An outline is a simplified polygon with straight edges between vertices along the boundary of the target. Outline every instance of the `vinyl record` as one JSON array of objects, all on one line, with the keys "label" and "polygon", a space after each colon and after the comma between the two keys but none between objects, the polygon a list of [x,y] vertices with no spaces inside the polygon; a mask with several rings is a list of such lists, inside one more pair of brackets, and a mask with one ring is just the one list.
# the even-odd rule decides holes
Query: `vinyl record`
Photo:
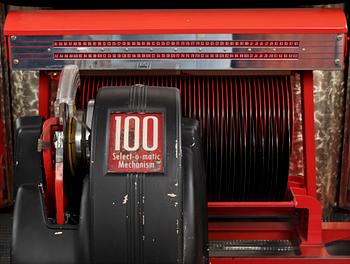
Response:
[{"label": "vinyl record", "polygon": [[264,183],[263,195],[262,200],[268,200],[269,198],[269,194],[271,191],[271,179],[270,181],[271,173],[272,151],[272,144],[271,139],[272,141],[271,128],[271,110],[270,93],[268,79],[264,81],[264,85],[265,103],[266,104],[265,113],[266,118],[265,121],[265,140],[266,144],[265,151],[265,158],[266,156],[265,163],[264,177],[265,179]]},{"label": "vinyl record", "polygon": [[254,90],[250,82],[247,82],[246,87],[247,85],[247,140],[247,173],[247,188],[246,195],[244,199],[249,201],[251,197],[252,193],[252,189],[254,174],[254,170],[252,162],[254,160],[253,153],[253,139],[254,133],[252,130],[253,125],[254,121],[253,116],[254,112],[253,111],[253,104],[252,106],[253,94]]},{"label": "vinyl record", "polygon": [[242,141],[243,147],[243,154],[242,156],[243,160],[242,164],[243,168],[242,181],[242,194],[240,199],[242,200],[246,200],[245,196],[247,191],[247,186],[249,178],[247,165],[248,153],[247,139],[248,135],[247,126],[248,122],[247,115],[247,98],[246,88],[246,83],[241,77],[241,85],[242,89],[241,90],[242,110],[242,135],[243,143]]},{"label": "vinyl record", "polygon": [[259,135],[258,139],[259,145],[259,168],[260,170],[258,175],[257,176],[257,193],[256,191],[257,196],[253,198],[257,200],[262,200],[263,196],[264,195],[263,190],[265,187],[265,181],[264,183],[265,174],[266,162],[267,158],[266,153],[267,153],[266,148],[266,112],[263,110],[266,109],[264,89],[263,88],[264,86],[261,80],[258,83],[258,100],[259,106],[258,110],[259,116]]},{"label": "vinyl record", "polygon": [[249,101],[249,107],[250,111],[249,120],[250,121],[249,126],[250,136],[248,137],[249,143],[249,153],[250,151],[249,165],[248,163],[249,168],[250,180],[248,185],[249,187],[249,195],[247,198],[248,201],[251,201],[252,195],[254,192],[255,185],[256,169],[255,163],[256,153],[256,148],[255,144],[256,136],[256,114],[257,116],[256,109],[256,92],[255,83],[253,79],[253,83],[250,86],[250,93],[251,95]]}]

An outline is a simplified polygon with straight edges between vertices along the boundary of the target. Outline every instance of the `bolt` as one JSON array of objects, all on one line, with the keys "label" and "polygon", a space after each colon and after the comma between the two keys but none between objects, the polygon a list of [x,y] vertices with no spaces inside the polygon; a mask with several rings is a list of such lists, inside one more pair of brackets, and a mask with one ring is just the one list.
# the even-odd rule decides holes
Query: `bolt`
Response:
[{"label": "bolt", "polygon": [[104,51],[104,48],[99,49],[102,51]]},{"label": "bolt", "polygon": [[343,35],[342,34],[338,34],[337,36],[337,40],[340,41],[343,39]]},{"label": "bolt", "polygon": [[174,51],[177,51],[177,48],[174,48]]},{"label": "bolt", "polygon": [[302,48],[302,51],[306,51],[306,48]]},{"label": "bolt", "polygon": [[16,40],[16,36],[12,35],[14,36],[11,36],[11,40],[13,41]]},{"label": "bolt", "polygon": [[334,65],[340,65],[341,61],[340,59],[335,59],[334,63],[336,64]]},{"label": "bolt", "polygon": [[19,60],[17,59],[13,59],[13,64],[17,65],[18,63],[19,65]]},{"label": "bolt", "polygon": [[153,48],[150,48],[150,51],[153,51]]},{"label": "bolt", "polygon": [[51,52],[51,48],[48,48],[48,52]]},{"label": "bolt", "polygon": [[202,52],[202,48],[199,48],[199,52]]},{"label": "bolt", "polygon": [[53,72],[52,75],[53,77],[57,77],[58,73],[57,72]]},{"label": "bolt", "polygon": [[248,51],[251,52],[253,50],[250,48],[248,48]]},{"label": "bolt", "polygon": [[125,50],[127,53],[129,49],[127,48],[125,48]]}]

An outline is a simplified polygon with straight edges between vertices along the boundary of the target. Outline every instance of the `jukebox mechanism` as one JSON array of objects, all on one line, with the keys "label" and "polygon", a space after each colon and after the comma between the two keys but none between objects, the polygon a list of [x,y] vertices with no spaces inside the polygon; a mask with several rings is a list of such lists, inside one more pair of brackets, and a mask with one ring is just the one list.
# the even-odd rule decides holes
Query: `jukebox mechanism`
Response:
[{"label": "jukebox mechanism", "polygon": [[[265,263],[292,263],[307,261],[309,257],[328,256],[324,260],[340,261],[327,254],[326,243],[346,238],[345,232],[323,228],[321,207],[316,197],[313,92],[312,70],[343,70],[347,28],[343,11],[334,9],[280,9],[276,10],[227,10],[61,11],[12,11],[7,17],[5,28],[12,70],[38,70],[40,74],[39,101],[39,117],[23,117],[17,123],[17,142],[27,141],[26,155],[16,155],[15,187],[17,194],[15,206],[12,253],[13,263],[199,263],[258,263],[263,256]],[[304,177],[291,175],[290,166],[293,149],[296,111],[302,111]],[[301,99],[295,97],[296,87],[301,87]],[[36,162],[37,170],[27,170]],[[35,24],[30,22],[35,15]]]}]

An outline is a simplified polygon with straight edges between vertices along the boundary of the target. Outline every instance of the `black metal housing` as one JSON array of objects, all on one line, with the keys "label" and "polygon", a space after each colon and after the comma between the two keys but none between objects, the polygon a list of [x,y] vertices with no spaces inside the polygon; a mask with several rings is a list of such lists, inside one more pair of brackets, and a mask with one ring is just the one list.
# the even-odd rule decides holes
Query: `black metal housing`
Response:
[{"label": "black metal housing", "polygon": [[41,153],[37,151],[37,146],[38,140],[41,136],[43,120],[42,117],[36,116],[30,116],[26,117],[21,117],[16,120],[15,129],[15,151],[14,174],[14,180],[13,193],[15,198],[18,189],[22,184],[29,183],[41,183],[43,180],[42,166],[42,162]]},{"label": "black metal housing", "polygon": [[[22,185],[19,189],[15,206],[13,228],[12,263],[153,263],[173,263],[194,264],[208,263],[206,195],[205,178],[198,122],[190,119],[181,120],[180,92],[174,88],[160,88],[137,85],[132,87],[110,88],[101,89],[96,99],[93,118],[90,173],[84,180],[81,200],[80,221],[78,225],[52,225],[47,220],[43,194],[37,184]],[[164,123],[164,156],[165,162],[164,173],[110,173],[107,168],[109,117],[112,112],[154,112],[163,113]],[[128,198],[127,202],[122,202],[126,194]],[[36,167],[34,172],[40,169]]]}]

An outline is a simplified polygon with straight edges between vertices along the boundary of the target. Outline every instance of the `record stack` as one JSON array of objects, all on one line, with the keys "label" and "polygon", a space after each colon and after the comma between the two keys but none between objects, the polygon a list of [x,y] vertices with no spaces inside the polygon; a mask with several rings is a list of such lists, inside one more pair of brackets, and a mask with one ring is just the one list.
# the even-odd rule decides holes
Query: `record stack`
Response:
[{"label": "record stack", "polygon": [[293,126],[293,99],[291,79],[289,75],[272,76],[198,75],[120,75],[106,76],[82,75],[82,85],[77,94],[78,101],[77,105],[81,108],[86,108],[88,100],[95,98],[98,89],[104,86],[121,86],[139,84],[157,86],[176,87],[180,89],[182,99],[183,115],[187,117],[195,118],[200,121],[207,175],[208,201],[275,201],[282,200],[286,193]]}]

